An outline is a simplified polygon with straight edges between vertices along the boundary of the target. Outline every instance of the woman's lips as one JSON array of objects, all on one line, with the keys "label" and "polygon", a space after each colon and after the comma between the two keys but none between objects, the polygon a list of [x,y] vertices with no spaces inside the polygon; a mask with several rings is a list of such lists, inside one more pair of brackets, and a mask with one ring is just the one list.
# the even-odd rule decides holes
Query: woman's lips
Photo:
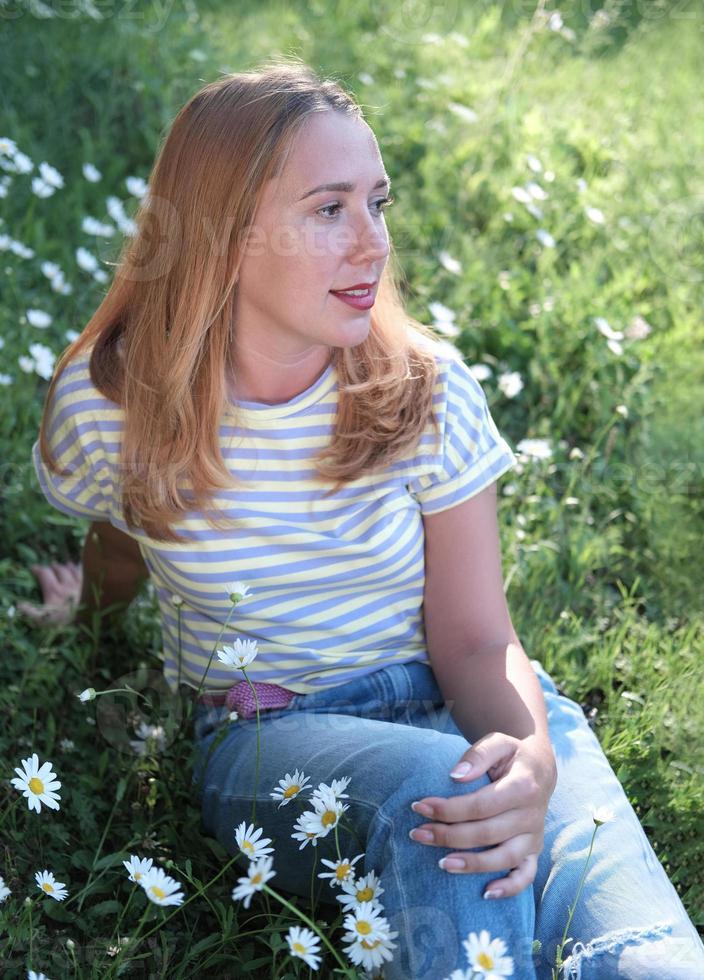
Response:
[{"label": "woman's lips", "polygon": [[371,308],[375,300],[375,289],[372,288],[367,291],[367,295],[351,295],[341,292],[330,291],[332,295],[353,308],[364,310]]}]

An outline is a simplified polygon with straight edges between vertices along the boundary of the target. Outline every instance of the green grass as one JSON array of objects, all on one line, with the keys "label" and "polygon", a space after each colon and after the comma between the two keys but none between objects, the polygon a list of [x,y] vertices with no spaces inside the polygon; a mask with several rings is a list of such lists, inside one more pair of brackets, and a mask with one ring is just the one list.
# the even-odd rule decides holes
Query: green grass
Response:
[{"label": "green grass", "polygon": [[[148,174],[160,137],[184,100],[220,72],[252,67],[277,52],[294,53],[355,90],[378,137],[397,201],[387,219],[403,268],[410,313],[430,323],[429,303],[440,301],[455,311],[459,334],[452,339],[471,363],[486,361],[494,373],[483,385],[498,425],[514,446],[524,437],[550,439],[553,455],[503,479],[500,513],[508,603],[522,644],[589,713],[601,743],[694,922],[704,929],[704,785],[701,575],[704,357],[701,343],[704,132],[698,100],[704,18],[697,5],[609,3],[612,21],[598,31],[589,27],[585,5],[567,1],[559,7],[573,40],[533,23],[527,5],[487,2],[474,4],[262,3],[245,7],[212,1],[165,9],[140,4],[99,21],[63,18],[0,15],[0,130],[36,162],[47,160],[63,174],[66,186],[44,201],[31,194],[30,175],[16,176],[0,206],[0,230],[36,250],[29,260],[2,250],[0,373],[12,376],[0,390],[3,556],[0,560],[0,706],[7,721],[0,734],[2,847],[0,871],[13,894],[0,908],[0,954],[17,976],[30,964],[50,976],[103,977],[113,960],[106,952],[131,890],[120,861],[133,852],[172,862],[189,895],[219,872],[226,855],[216,842],[202,836],[187,776],[191,758],[188,726],[176,727],[166,750],[141,759],[123,750],[97,702],[81,706],[73,691],[112,688],[143,670],[160,674],[159,633],[149,589],[132,606],[122,633],[34,630],[11,611],[20,598],[37,597],[30,562],[77,558],[85,528],[49,508],[36,486],[28,455],[37,432],[46,382],[17,366],[31,342],[42,342],[59,354],[69,330],[81,330],[107,289],[76,265],[75,248],[88,247],[110,272],[117,246],[80,232],[84,214],[107,220],[106,196],[126,197],[124,177]],[[231,901],[234,868],[136,951],[125,976],[157,976],[308,976],[307,969],[279,956],[291,917],[254,900],[249,913]],[[53,761],[62,783],[62,810],[37,816],[17,804],[7,779],[30,752]],[[31,923],[22,902],[40,865],[67,884],[71,901],[36,904]],[[646,319],[653,332],[614,355],[594,323],[597,316],[623,332],[637,315]],[[540,220],[510,193],[531,179],[546,189]],[[38,266],[47,259],[61,264],[74,291],[66,296],[53,292]],[[505,371],[520,371],[525,388],[509,400],[496,380]],[[121,921],[120,934],[132,935],[145,904],[134,899]],[[30,307],[50,311],[54,322],[44,331],[26,323]],[[102,182],[91,185],[80,172],[87,160],[103,171]],[[530,152],[555,176],[548,181],[525,164]],[[554,236],[556,248],[543,247],[534,233],[541,227]],[[462,265],[458,276],[439,261],[444,251]],[[603,225],[587,218],[585,205],[603,211]],[[475,110],[469,122],[451,104]]]}]

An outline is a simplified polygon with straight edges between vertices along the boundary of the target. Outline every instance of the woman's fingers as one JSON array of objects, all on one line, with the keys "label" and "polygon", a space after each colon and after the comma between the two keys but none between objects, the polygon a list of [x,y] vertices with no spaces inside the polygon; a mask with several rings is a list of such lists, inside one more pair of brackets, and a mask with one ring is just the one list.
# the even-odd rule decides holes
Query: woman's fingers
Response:
[{"label": "woman's fingers", "polygon": [[511,897],[518,894],[533,883],[537,874],[538,854],[531,853],[526,856],[516,868],[503,878],[497,879],[487,885],[484,891],[485,896],[488,892],[501,893],[486,897]]},{"label": "woman's fingers", "polygon": [[450,868],[444,868],[452,873],[468,873],[487,872],[518,868],[527,856],[535,852],[535,840],[533,834],[521,834],[506,841],[500,845],[481,852],[468,851],[451,853],[443,856],[443,861],[451,859],[462,862],[462,867]]},{"label": "woman's fingers", "polygon": [[418,825],[417,830],[432,832],[433,840],[418,839],[427,846],[468,849],[477,847],[498,845],[520,834],[530,833],[540,828],[540,815],[536,814],[534,826],[528,821],[525,807],[511,809],[486,819],[454,824],[433,823],[428,821]]}]

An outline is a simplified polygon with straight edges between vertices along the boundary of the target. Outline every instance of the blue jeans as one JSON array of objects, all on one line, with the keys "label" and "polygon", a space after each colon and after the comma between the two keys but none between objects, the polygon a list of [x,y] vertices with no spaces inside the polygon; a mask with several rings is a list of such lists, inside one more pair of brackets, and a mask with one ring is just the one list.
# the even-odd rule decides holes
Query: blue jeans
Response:
[{"label": "blue jeans", "polygon": [[[565,980],[703,980],[704,947],[579,705],[561,694],[537,660],[532,664],[543,688],[559,775],[546,817],[544,846],[533,886],[513,897],[483,900],[483,888],[503,872],[450,874],[436,864],[450,849],[411,841],[407,833],[426,820],[410,809],[411,802],[426,796],[470,794],[490,781],[487,776],[459,784],[448,775],[469,744],[450,716],[430,665],[421,662],[397,663],[328,690],[295,697],[288,707],[260,712],[260,763],[255,822],[274,846],[272,888],[310,900],[313,863],[316,856],[315,899],[339,913],[342,909],[328,880],[316,878],[327,869],[319,859],[337,860],[334,831],[312,846],[291,838],[294,823],[316,785],[349,776],[347,809],[338,827],[341,857],[364,856],[353,869],[358,876],[375,870],[384,891],[378,897],[391,930],[398,933],[392,961],[382,964],[384,980],[442,980],[468,964],[462,942],[471,931],[488,930],[492,938],[503,938],[514,961],[514,980],[548,980],[583,870],[594,827],[590,808],[608,805],[615,817],[598,828],[585,882],[569,931]],[[193,781],[202,811],[203,829],[233,855],[238,850],[233,831],[243,821],[250,823],[255,776],[256,719],[229,721],[227,710],[197,705],[193,716],[197,758]],[[269,795],[284,775],[302,769],[311,782],[301,797],[281,807]],[[226,731],[208,759],[209,747],[224,725]],[[541,940],[541,951],[532,954],[533,938]]]}]

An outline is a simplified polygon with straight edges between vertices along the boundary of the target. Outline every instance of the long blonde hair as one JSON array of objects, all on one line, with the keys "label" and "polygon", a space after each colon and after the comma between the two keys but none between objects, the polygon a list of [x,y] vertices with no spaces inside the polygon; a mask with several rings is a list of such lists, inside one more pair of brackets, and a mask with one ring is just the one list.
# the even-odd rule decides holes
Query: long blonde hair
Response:
[{"label": "long blonde hair", "polygon": [[[219,429],[227,395],[226,369],[234,374],[234,301],[243,237],[254,216],[264,183],[280,173],[299,129],[313,113],[332,109],[362,119],[361,107],[334,79],[321,80],[305,63],[268,63],[259,69],[231,74],[204,86],[181,108],[161,146],[150,175],[148,192],[135,216],[136,234],[124,242],[110,289],[78,338],[63,351],[47,392],[39,437],[40,456],[54,472],[59,472],[49,450],[47,410],[61,372],[84,348],[91,347],[90,374],[95,388],[125,411],[120,468],[123,512],[129,528],[141,527],[152,539],[183,541],[170,526],[190,508],[206,511],[216,489],[237,486],[220,450]],[[432,331],[407,314],[398,284],[400,275],[393,244],[380,282],[367,339],[355,348],[335,348],[333,358],[339,377],[338,411],[331,443],[314,458],[320,477],[336,481],[331,493],[362,475],[377,471],[416,445],[432,413],[432,396],[437,370]],[[153,248],[153,219],[166,247]],[[213,216],[206,234],[203,229],[203,215]]]}]

